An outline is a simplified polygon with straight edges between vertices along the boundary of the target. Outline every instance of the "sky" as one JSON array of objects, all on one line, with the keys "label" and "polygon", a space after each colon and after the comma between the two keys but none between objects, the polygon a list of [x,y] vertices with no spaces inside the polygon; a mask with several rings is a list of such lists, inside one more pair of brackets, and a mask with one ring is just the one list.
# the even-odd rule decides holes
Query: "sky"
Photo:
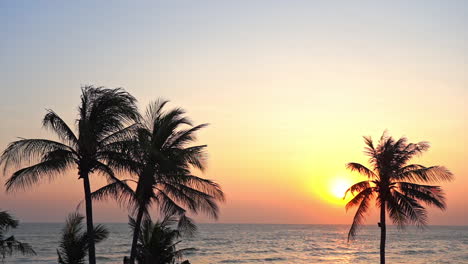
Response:
[{"label": "sky", "polygon": [[[0,1],[0,8],[0,121],[0,150],[18,137],[33,138],[51,138],[50,133],[40,127],[46,109],[53,109],[72,126],[76,118],[81,86],[123,87],[137,98],[142,109],[150,102],[159,98],[170,99],[171,105],[185,108],[195,123],[211,123],[199,135],[199,143],[208,145],[208,170],[200,175],[220,183],[227,196],[218,223],[235,223],[351,224],[354,210],[346,212],[342,200],[333,195],[338,187],[365,179],[346,171],[345,164],[352,161],[367,164],[362,136],[371,136],[377,140],[385,129],[395,137],[407,136],[411,142],[430,141],[431,150],[414,161],[427,165],[445,165],[455,174],[455,181],[441,184],[447,195],[448,208],[445,212],[429,209],[430,225],[468,225],[466,205],[468,128],[468,52],[467,48],[468,5],[467,1],[359,1],[267,1],[60,1]],[[83,198],[82,183],[73,172],[50,182],[45,182],[27,190],[8,194],[0,190],[1,209],[10,211],[23,222],[62,222]],[[127,212],[110,201],[95,204],[94,213],[97,222],[126,222]],[[103,185],[103,180],[93,175],[91,182],[93,190]],[[377,209],[373,208],[366,223],[377,223]],[[199,215],[198,222],[215,221]],[[2,175],[0,182],[4,182],[8,175]]]}]

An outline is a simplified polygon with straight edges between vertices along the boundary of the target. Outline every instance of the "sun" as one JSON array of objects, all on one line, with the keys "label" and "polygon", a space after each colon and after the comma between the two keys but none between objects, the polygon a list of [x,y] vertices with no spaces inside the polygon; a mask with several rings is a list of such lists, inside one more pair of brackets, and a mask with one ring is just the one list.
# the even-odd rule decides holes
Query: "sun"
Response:
[{"label": "sun", "polygon": [[336,198],[340,198],[341,199],[343,198],[346,191],[350,186],[350,181],[343,178],[339,178],[332,180],[330,183],[330,188],[329,190],[331,194],[332,195]]},{"label": "sun", "polygon": [[335,175],[327,177],[323,177],[316,181],[310,181],[310,190],[313,190],[316,196],[328,204],[332,204],[338,206],[342,206],[348,202],[353,198],[352,194],[348,193],[346,199],[343,199],[345,193],[348,188],[353,185],[356,180],[352,175],[347,175],[344,173],[336,173]]}]

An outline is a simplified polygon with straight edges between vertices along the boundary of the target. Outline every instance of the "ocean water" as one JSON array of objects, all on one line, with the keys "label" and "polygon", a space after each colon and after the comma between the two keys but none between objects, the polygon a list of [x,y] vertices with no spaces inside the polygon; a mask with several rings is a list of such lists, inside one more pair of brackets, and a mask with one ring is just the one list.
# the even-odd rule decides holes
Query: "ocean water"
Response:
[{"label": "ocean water", "polygon": [[[200,224],[197,236],[184,242],[181,246],[198,248],[195,252],[189,254],[184,257],[194,264],[225,263],[293,263],[297,264],[306,263],[348,263],[359,264],[379,262],[379,238],[380,232],[378,226],[364,226],[358,235],[357,240],[347,244],[347,233],[349,226],[343,225],[275,225],[253,224]],[[415,264],[440,263],[456,264],[461,263],[468,263],[468,227],[452,226],[430,226],[423,230],[413,227],[409,227],[402,231],[390,226],[387,232],[387,263],[411,263]],[[45,224],[23,223],[14,233],[17,239],[31,243],[39,255],[32,257],[10,257],[5,259],[5,263],[57,263],[56,250],[62,224]],[[98,263],[107,264],[122,263],[123,256],[129,253],[130,231],[127,224],[106,224],[111,233],[108,240],[97,245]]]}]

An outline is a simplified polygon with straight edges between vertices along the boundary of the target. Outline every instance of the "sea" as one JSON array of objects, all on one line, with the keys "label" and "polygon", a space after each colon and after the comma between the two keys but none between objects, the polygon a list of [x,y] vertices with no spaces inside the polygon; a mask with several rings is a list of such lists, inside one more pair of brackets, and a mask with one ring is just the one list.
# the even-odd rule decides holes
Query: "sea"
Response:
[{"label": "sea", "polygon": [[[347,242],[348,225],[291,225],[261,224],[199,224],[199,229],[196,237],[184,240],[179,247],[195,247],[195,251],[185,255],[183,259],[187,259],[193,264],[228,263],[287,263],[291,264],[336,263],[351,263],[356,264],[379,263],[379,243],[380,232],[378,226],[363,226],[354,241]],[[439,263],[455,264],[468,263],[468,226],[430,226],[423,229],[412,227],[400,230],[393,226],[389,226],[387,232],[387,245],[386,249],[387,263],[410,263],[414,264]],[[57,263],[56,249],[59,242],[60,232],[63,224],[43,223],[23,223],[13,233],[18,240],[30,243],[37,252],[37,256],[29,257],[15,256],[6,258],[3,263]],[[124,256],[129,254],[131,233],[127,224],[113,224],[106,224],[111,236],[105,241],[97,245],[97,262],[101,264],[121,264]]]}]

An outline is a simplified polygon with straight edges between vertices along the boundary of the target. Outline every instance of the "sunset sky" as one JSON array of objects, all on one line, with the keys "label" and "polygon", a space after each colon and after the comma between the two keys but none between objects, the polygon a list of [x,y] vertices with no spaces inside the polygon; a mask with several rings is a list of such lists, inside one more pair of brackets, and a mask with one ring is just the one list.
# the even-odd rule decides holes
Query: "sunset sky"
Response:
[{"label": "sunset sky", "polygon": [[[468,225],[467,195],[468,175],[468,1],[392,1],[387,4],[367,1],[356,7],[353,1],[254,1],[152,1],[134,3],[130,1],[0,1],[0,97],[0,150],[18,137],[35,138],[52,137],[40,126],[46,109],[53,109],[72,126],[76,117],[81,85],[90,85],[125,88],[137,98],[142,108],[159,97],[171,100],[171,106],[182,106],[196,123],[211,123],[200,134],[199,143],[208,144],[209,166],[204,176],[220,183],[227,196],[219,221],[223,223],[279,223],[350,224],[355,211],[345,212],[343,201],[333,195],[337,187],[363,179],[346,171],[345,164],[352,161],[367,164],[362,137],[369,135],[377,140],[385,129],[394,137],[407,136],[411,142],[430,141],[432,149],[416,161],[426,165],[445,165],[455,174],[455,182],[441,183],[447,195],[448,211],[430,210],[430,224]],[[1,209],[10,211],[23,222],[62,222],[83,197],[82,183],[72,172],[51,183],[46,182],[31,189],[10,194],[0,191]],[[125,222],[128,214],[112,202],[95,204],[96,222]],[[104,181],[92,176],[92,188],[100,187]],[[374,209],[367,223],[375,225],[378,211]],[[201,223],[214,221],[200,216]]]}]

